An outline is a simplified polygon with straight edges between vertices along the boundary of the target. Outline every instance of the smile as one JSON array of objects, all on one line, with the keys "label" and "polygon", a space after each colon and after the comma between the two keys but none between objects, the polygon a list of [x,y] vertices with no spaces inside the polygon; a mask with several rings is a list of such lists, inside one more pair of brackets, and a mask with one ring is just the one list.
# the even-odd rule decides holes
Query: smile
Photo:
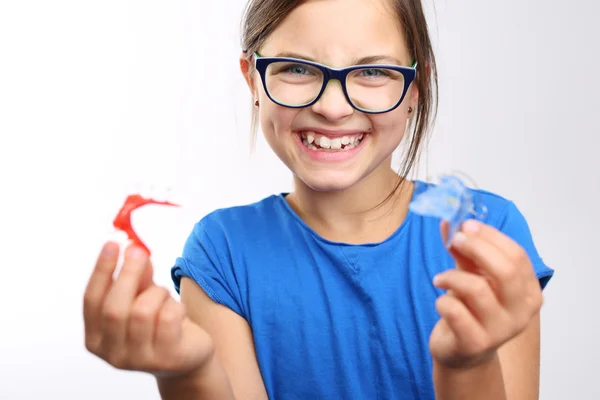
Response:
[{"label": "smile", "polygon": [[306,131],[299,134],[303,145],[310,150],[325,151],[347,151],[359,146],[364,137],[364,133],[349,134],[349,135],[331,137],[318,133],[310,131]]},{"label": "smile", "polygon": [[317,132],[313,130],[304,130],[295,132],[296,142],[302,151],[313,161],[331,163],[348,162],[356,157],[364,147],[370,136],[368,132],[355,131],[341,132]]}]

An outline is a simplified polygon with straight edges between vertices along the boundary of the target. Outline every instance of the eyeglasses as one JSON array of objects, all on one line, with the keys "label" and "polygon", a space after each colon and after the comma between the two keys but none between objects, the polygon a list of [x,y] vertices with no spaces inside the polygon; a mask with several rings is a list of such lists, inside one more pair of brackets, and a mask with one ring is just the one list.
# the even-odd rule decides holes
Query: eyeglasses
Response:
[{"label": "eyeglasses", "polygon": [[302,108],[311,106],[319,100],[331,80],[336,80],[340,82],[345,96],[350,105],[357,110],[365,113],[374,114],[390,112],[400,105],[416,75],[417,62],[411,67],[393,65],[377,64],[358,65],[344,68],[332,68],[319,63],[294,58],[280,57],[263,57],[255,53],[255,66],[261,77],[265,91],[270,99],[278,105],[290,108]]}]

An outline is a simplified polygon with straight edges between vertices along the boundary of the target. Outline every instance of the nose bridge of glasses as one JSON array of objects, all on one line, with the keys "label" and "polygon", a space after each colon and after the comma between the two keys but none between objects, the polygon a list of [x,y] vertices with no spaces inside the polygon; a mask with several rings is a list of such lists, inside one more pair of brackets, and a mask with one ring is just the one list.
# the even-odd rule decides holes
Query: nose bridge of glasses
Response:
[{"label": "nose bridge of glasses", "polygon": [[346,83],[345,85],[346,74],[342,71],[332,70],[328,70],[324,75],[323,90],[322,97],[330,96],[337,93],[337,95],[342,97],[343,99],[347,101],[345,91]]},{"label": "nose bridge of glasses", "polygon": [[328,108],[333,106],[335,108],[350,106],[352,106],[349,102],[344,91],[344,84],[338,79],[340,78],[329,77],[324,84],[323,92],[317,102],[322,105],[326,105]]}]

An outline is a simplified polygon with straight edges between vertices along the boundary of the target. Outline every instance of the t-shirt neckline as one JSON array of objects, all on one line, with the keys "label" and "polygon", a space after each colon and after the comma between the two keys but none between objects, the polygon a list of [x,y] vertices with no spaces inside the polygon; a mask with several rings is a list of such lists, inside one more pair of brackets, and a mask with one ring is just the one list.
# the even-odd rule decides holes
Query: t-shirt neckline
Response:
[{"label": "t-shirt neckline", "polygon": [[[403,233],[415,215],[410,209],[408,211],[403,221],[397,229],[383,241],[377,242],[371,242],[360,244],[355,244],[343,242],[332,241],[323,237],[312,228],[294,211],[285,198],[290,193],[286,192],[283,192],[276,196],[279,203],[298,223],[303,229],[311,234],[314,238],[323,243],[334,246],[353,247],[377,247],[392,241]],[[421,192],[426,184],[419,180],[414,180],[410,181],[414,184],[411,202]]]}]

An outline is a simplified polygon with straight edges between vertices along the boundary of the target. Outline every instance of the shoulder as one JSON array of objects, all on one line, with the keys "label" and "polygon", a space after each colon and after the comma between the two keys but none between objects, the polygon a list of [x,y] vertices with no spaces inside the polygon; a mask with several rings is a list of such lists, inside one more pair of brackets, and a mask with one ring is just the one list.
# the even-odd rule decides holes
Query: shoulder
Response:
[{"label": "shoulder", "polygon": [[265,237],[274,235],[284,229],[283,225],[288,224],[292,217],[283,194],[274,194],[252,203],[216,209],[207,214],[195,223],[189,239],[193,240],[211,242],[215,248],[220,248],[224,246],[231,247],[234,243],[237,247],[250,245]]},{"label": "shoulder", "polygon": [[470,188],[475,203],[480,205],[477,211],[483,214],[479,217],[487,224],[511,236],[518,241],[521,239],[518,234],[530,234],[530,228],[525,216],[515,202],[511,199],[498,193],[483,189],[476,189]]},{"label": "shoulder", "polygon": [[214,301],[230,308],[241,315],[246,315],[245,283],[248,273],[246,257],[254,257],[266,253],[265,248],[272,242],[264,237],[269,233],[272,237],[280,232],[277,226],[278,220],[282,220],[285,213],[285,201],[282,195],[272,195],[254,203],[213,210],[196,222],[183,247],[182,253],[176,260],[171,270],[171,274],[176,289],[179,293],[181,278],[185,276],[192,278]]}]

